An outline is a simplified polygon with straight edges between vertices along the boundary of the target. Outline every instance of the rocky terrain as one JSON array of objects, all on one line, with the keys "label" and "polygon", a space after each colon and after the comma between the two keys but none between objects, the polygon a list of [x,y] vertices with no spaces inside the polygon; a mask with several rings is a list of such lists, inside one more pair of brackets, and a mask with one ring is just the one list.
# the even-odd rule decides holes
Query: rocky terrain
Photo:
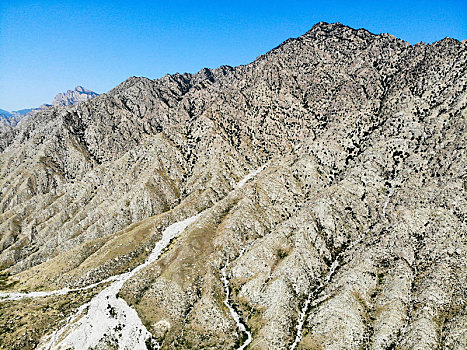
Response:
[{"label": "rocky terrain", "polygon": [[13,130],[1,130],[0,141],[0,347],[6,349],[127,349],[467,349],[467,282],[466,162],[467,43],[447,38],[432,44],[411,45],[395,37],[321,22],[300,38],[290,39],[246,66],[204,69],[198,73],[168,75],[156,80],[132,77],[109,92],[76,105],[51,107],[37,113]]}]

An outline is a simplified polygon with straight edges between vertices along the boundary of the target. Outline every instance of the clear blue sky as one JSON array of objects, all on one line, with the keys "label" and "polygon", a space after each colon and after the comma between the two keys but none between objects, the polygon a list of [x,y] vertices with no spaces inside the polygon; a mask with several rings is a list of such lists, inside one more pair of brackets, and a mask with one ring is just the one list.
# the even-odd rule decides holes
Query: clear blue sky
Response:
[{"label": "clear blue sky", "polygon": [[295,1],[291,0],[247,1],[155,1],[120,0],[106,1],[44,1],[0,0],[0,108],[11,110],[32,107],[51,102],[56,93],[81,85],[100,93],[106,92],[130,76],[160,77],[167,73],[184,72],[196,72],[205,67],[214,68],[223,64],[236,65],[248,63],[290,37],[299,37],[319,21],[338,22],[357,28],[363,27],[375,33],[388,32],[413,44],[420,41],[431,43],[447,36],[462,40],[467,38],[467,0],[409,1]]}]

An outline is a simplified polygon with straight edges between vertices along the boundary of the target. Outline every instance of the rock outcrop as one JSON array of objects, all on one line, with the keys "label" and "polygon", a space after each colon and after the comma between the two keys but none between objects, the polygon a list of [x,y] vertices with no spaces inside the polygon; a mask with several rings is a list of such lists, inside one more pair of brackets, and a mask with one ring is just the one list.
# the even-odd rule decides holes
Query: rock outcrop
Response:
[{"label": "rock outcrop", "polygon": [[[0,175],[0,263],[3,294],[72,289],[64,294],[47,294],[33,300],[29,294],[14,301],[0,293],[0,346],[16,350],[50,344],[48,336],[77,318],[71,316],[101,291],[114,277],[144,265],[118,288],[118,296],[136,311],[145,328],[152,334],[145,345],[171,349],[238,349],[248,342],[248,349],[466,349],[467,289],[466,157],[467,43],[448,38],[432,44],[411,45],[388,34],[377,35],[338,24],[319,23],[303,36],[289,40],[246,66],[204,69],[198,73],[168,75],[156,80],[132,77],[109,92],[76,105],[51,107],[34,115],[12,131],[1,134]],[[178,235],[155,261],[143,265],[167,226],[202,213]],[[119,348],[118,330],[99,338],[98,348]],[[255,169],[260,169],[239,186],[235,185]]]}]

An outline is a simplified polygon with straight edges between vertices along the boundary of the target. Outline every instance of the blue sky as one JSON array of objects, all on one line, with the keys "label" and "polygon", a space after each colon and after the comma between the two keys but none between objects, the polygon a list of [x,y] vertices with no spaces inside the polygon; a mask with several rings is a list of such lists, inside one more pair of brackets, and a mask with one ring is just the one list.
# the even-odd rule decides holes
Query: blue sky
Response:
[{"label": "blue sky", "polygon": [[375,33],[388,32],[413,44],[422,41],[430,43],[448,36],[461,40],[467,39],[467,0],[425,1],[274,1],[179,1],[175,0],[157,1],[105,1],[42,1],[0,0],[0,108],[11,110],[32,107],[51,102],[56,93],[81,85],[100,93],[106,92],[132,75],[158,78],[168,73],[183,72],[196,72],[205,67],[214,68],[223,64],[233,65],[246,64],[290,37],[299,37],[319,21],[340,22],[355,28],[365,28]]}]

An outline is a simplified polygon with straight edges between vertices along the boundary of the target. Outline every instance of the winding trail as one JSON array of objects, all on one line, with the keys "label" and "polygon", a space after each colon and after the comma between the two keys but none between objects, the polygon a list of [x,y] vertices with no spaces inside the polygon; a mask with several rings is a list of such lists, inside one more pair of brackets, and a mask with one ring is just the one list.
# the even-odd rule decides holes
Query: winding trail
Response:
[{"label": "winding trail", "polygon": [[241,180],[238,182],[235,188],[242,188],[246,183],[248,181],[256,176],[262,171],[266,168],[267,164],[267,163],[265,164],[259,168],[254,170],[248,174]]},{"label": "winding trail", "polygon": [[[235,322],[237,327],[242,333],[246,334],[246,339],[244,342],[237,350],[244,350],[252,341],[252,335],[250,331],[246,327],[245,323],[242,321],[240,316],[233,306],[231,305],[230,296],[230,291],[229,282],[226,271],[230,263],[226,263],[221,270],[221,280],[223,284],[224,288],[225,295],[224,304],[228,309],[231,315]],[[246,250],[244,247],[240,253],[239,257],[241,257]]]},{"label": "winding trail", "polygon": [[[161,240],[157,243],[144,263],[130,271],[81,288],[71,289],[66,288],[58,290],[43,292],[17,293],[0,293],[0,301],[42,297],[57,295],[63,295],[73,292],[91,289],[105,283],[113,282],[101,291],[88,302],[80,306],[75,313],[68,317],[63,327],[56,330],[43,339],[40,349],[48,350],[53,349],[87,349],[94,348],[103,342],[121,350],[126,349],[144,350],[149,347],[157,349],[161,348],[143,324],[136,311],[127,304],[123,299],[118,297],[119,292],[125,283],[137,273],[158,259],[174,238],[181,234],[185,229],[196,221],[205,211],[169,226],[163,231]],[[248,339],[239,349],[243,350],[251,341],[251,333],[247,331],[239,316],[229,303],[230,292],[224,266],[222,270],[223,282],[227,292],[225,304],[229,309],[241,331],[247,333]],[[263,170],[265,166],[253,171],[247,175],[235,186],[233,190],[241,188],[251,179]]]},{"label": "winding trail", "polygon": [[[66,288],[50,291],[37,291],[24,293],[18,292],[0,292],[0,302],[5,301],[11,301],[24,299],[29,298],[35,298],[51,296],[64,295],[74,292],[83,291],[87,290],[92,289],[100,285],[115,281],[125,277],[128,273],[112,276],[104,280],[83,287],[77,288]],[[234,188],[235,189],[243,187],[247,182],[261,172],[267,166],[263,164],[263,166],[253,171],[246,175],[243,179],[238,182]],[[142,267],[140,265],[130,272],[130,273],[134,274],[146,266]],[[169,226],[166,230],[173,226],[174,226],[173,230],[174,229],[178,228],[174,225],[180,225],[184,222],[182,221]],[[150,263],[158,258],[156,258],[154,260],[147,262]],[[150,257],[147,259],[151,259],[151,255]],[[163,234],[164,236],[165,230]]]},{"label": "winding trail", "polygon": [[[229,282],[226,270],[230,264],[228,261],[221,269],[221,280],[224,288],[225,296],[226,296],[223,302],[228,309],[231,315],[235,322],[237,327],[242,333],[246,334],[247,338],[241,346],[236,350],[244,350],[252,341],[252,336],[251,332],[247,329],[245,323],[242,321],[240,316],[233,306],[231,305],[230,296],[230,291]],[[253,178],[266,168],[266,164],[261,167],[253,171],[243,178],[236,186],[237,189],[243,187],[246,183],[248,181]],[[238,256],[241,257],[247,249],[243,248]]]},{"label": "winding trail", "polygon": [[[96,347],[102,341],[109,343],[119,349],[147,349],[147,345],[151,345],[155,350],[160,347],[146,328],[142,323],[135,310],[128,305],[124,300],[118,297],[119,292],[125,283],[137,273],[158,259],[173,239],[182,233],[187,227],[195,222],[205,211],[169,226],[163,231],[161,240],[157,243],[144,263],[138,266],[129,272],[110,277],[102,281],[80,288],[71,289],[65,288],[57,290],[23,293],[0,293],[0,301],[63,295],[73,292],[88,290],[106,283],[112,283],[96,295],[87,303],[81,305],[75,313],[68,317],[63,327],[56,330],[44,339],[40,349],[87,349]],[[251,341],[251,333],[247,331],[239,316],[229,303],[230,292],[225,270],[227,265],[222,270],[223,281],[227,294],[224,304],[228,307],[239,329],[247,334],[248,339],[239,349],[243,350]],[[261,172],[266,167],[264,166],[251,172],[238,182],[234,189],[242,188],[247,182]]]},{"label": "winding trail", "polygon": [[[201,213],[171,225],[163,231],[161,240],[156,245],[145,262],[129,272],[116,276],[114,282],[103,290],[87,303],[81,306],[76,313],[67,320],[65,326],[53,332],[40,349],[87,349],[96,347],[102,341],[107,341],[121,349],[146,349],[148,341],[155,348],[159,347],[150,333],[142,323],[135,310],[128,305],[118,294],[124,283],[140,271],[159,258],[162,253],[172,240],[198,219]],[[82,315],[86,309],[86,314]]]},{"label": "winding trail", "polygon": [[57,290],[49,291],[39,291],[24,293],[15,292],[7,293],[0,292],[0,302],[12,300],[12,301],[30,298],[34,298],[45,297],[50,296],[63,295],[74,292],[83,291],[87,290],[92,289],[100,285],[114,281],[118,279],[122,275],[115,275],[103,280],[84,287],[69,289],[71,288],[65,288]]},{"label": "winding trail", "polygon": [[290,350],[294,350],[299,344],[303,337],[303,327],[305,320],[306,315],[310,307],[311,302],[319,295],[324,288],[329,282],[335,273],[336,270],[339,265],[340,256],[338,256],[333,262],[327,275],[324,281],[314,290],[309,294],[302,308],[297,325],[296,324],[297,334],[295,339],[290,348]]},{"label": "winding trail", "polygon": [[371,225],[363,234],[362,237],[351,243],[347,248],[337,255],[333,262],[325,279],[321,282],[319,286],[312,291],[308,296],[301,310],[297,325],[296,324],[297,334],[295,339],[290,348],[290,350],[294,350],[299,344],[303,337],[303,327],[305,320],[306,315],[311,307],[316,304],[316,302],[311,305],[313,300],[315,300],[324,289],[330,281],[335,274],[337,269],[340,265],[340,261],[345,254],[351,249],[362,242],[366,237],[372,227]]}]

